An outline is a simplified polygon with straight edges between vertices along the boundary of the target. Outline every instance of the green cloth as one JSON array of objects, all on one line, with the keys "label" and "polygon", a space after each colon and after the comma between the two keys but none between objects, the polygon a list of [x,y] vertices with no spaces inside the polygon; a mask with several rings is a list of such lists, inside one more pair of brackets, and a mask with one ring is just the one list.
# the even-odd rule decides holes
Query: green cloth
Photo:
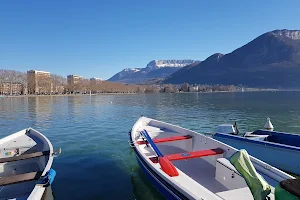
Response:
[{"label": "green cloth", "polygon": [[235,155],[231,156],[230,161],[244,178],[248,186],[249,187],[254,198],[254,200],[265,200],[267,196],[268,195],[269,195],[271,191],[271,187],[261,175],[257,173],[256,169],[254,167],[246,150],[242,149],[234,154]]},{"label": "green cloth", "polygon": [[281,188],[280,184],[278,184],[275,189],[275,200],[299,200],[299,198],[285,190],[286,189]]}]

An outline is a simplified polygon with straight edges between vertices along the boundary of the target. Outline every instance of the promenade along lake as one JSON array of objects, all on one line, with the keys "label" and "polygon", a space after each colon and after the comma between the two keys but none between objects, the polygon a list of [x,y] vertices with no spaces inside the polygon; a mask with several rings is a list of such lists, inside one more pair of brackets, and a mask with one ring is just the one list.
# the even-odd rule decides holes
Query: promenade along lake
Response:
[{"label": "promenade along lake", "polygon": [[223,123],[232,123],[237,120],[240,132],[255,130],[263,127],[267,117],[270,117],[276,131],[300,133],[300,92],[246,92],[242,93],[207,93],[118,95],[72,96],[51,96],[29,97],[0,98],[0,138],[25,128],[30,127],[37,129],[48,137],[56,148],[62,148],[62,155],[54,160],[53,168],[58,172],[52,188],[55,199],[162,199],[161,195],[155,190],[144,176],[137,163],[133,153],[128,144],[128,133],[135,121],[142,115],[174,124],[200,132],[206,133],[213,132],[216,126]]}]

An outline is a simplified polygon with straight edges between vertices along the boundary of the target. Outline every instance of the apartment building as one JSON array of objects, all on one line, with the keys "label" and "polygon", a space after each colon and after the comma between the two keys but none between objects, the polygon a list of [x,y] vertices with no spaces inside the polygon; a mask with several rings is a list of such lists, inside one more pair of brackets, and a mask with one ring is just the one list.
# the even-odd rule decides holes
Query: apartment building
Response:
[{"label": "apartment building", "polygon": [[50,94],[51,92],[51,87],[50,72],[41,71],[35,70],[28,70],[27,73],[27,84],[28,94]]},{"label": "apartment building", "polygon": [[0,95],[19,95],[24,94],[24,85],[22,83],[14,82],[4,82],[0,83]]},{"label": "apartment building", "polygon": [[82,76],[74,75],[68,75],[67,78],[67,88],[68,92],[72,92],[73,93],[80,92],[80,84],[79,84],[81,80],[82,82],[83,78]]}]

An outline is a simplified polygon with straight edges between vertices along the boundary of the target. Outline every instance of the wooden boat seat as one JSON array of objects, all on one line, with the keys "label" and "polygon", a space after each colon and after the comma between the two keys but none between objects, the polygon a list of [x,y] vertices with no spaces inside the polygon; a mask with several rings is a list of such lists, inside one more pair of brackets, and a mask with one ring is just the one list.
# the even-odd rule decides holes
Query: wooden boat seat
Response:
[{"label": "wooden boat seat", "polygon": [[[164,157],[168,159],[169,161],[178,160],[183,160],[187,159],[198,158],[207,156],[211,156],[221,154],[225,152],[221,149],[218,148],[216,149],[202,150],[191,152],[182,153],[174,154],[165,155]],[[158,157],[150,157],[149,159],[154,163],[158,163]]]},{"label": "wooden boat seat", "polygon": [[166,158],[171,161],[178,160],[183,160],[187,159],[198,158],[207,156],[211,156],[221,154],[225,153],[224,152],[222,149],[216,148],[218,149],[214,149],[202,150],[196,151],[183,153],[173,154],[165,155]]},{"label": "wooden boat seat", "polygon": [[33,158],[38,157],[49,155],[50,155],[50,151],[44,151],[42,152],[37,152],[28,154],[24,154],[17,156],[5,158],[0,158],[0,163],[3,163],[17,161],[22,160],[29,159]]},{"label": "wooden boat seat", "polygon": [[13,184],[19,183],[27,181],[37,180],[41,177],[42,173],[42,171],[37,171],[39,172],[33,172],[22,174],[15,175],[6,177],[1,177],[0,180],[0,186],[3,186]]},{"label": "wooden boat seat", "polygon": [[[161,143],[175,141],[190,139],[193,137],[190,135],[185,135],[183,136],[175,136],[163,138],[158,138],[157,139],[155,138],[151,140],[155,143]],[[148,141],[137,141],[136,143],[140,145],[143,144],[148,144]]]}]

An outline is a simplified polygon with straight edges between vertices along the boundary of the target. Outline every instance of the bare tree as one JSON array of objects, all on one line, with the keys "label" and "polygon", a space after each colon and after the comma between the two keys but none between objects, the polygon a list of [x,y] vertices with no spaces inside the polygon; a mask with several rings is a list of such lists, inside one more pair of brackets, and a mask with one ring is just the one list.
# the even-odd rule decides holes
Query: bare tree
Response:
[{"label": "bare tree", "polygon": [[50,78],[52,89],[52,93],[58,93],[60,94],[64,92],[67,82],[66,78],[63,77],[59,75],[53,74],[51,74]]},{"label": "bare tree", "polygon": [[0,82],[18,82],[24,84],[27,82],[26,77],[26,73],[21,72],[13,70],[1,69],[0,70]]},{"label": "bare tree", "polygon": [[[18,83],[23,84],[23,86],[25,86],[27,82],[26,79],[26,74],[22,72],[19,72],[14,70],[0,69],[0,84],[7,83],[9,84],[10,90],[10,95],[12,95],[14,91],[13,90],[13,84],[17,84]],[[22,92],[23,94],[23,91]]]}]

